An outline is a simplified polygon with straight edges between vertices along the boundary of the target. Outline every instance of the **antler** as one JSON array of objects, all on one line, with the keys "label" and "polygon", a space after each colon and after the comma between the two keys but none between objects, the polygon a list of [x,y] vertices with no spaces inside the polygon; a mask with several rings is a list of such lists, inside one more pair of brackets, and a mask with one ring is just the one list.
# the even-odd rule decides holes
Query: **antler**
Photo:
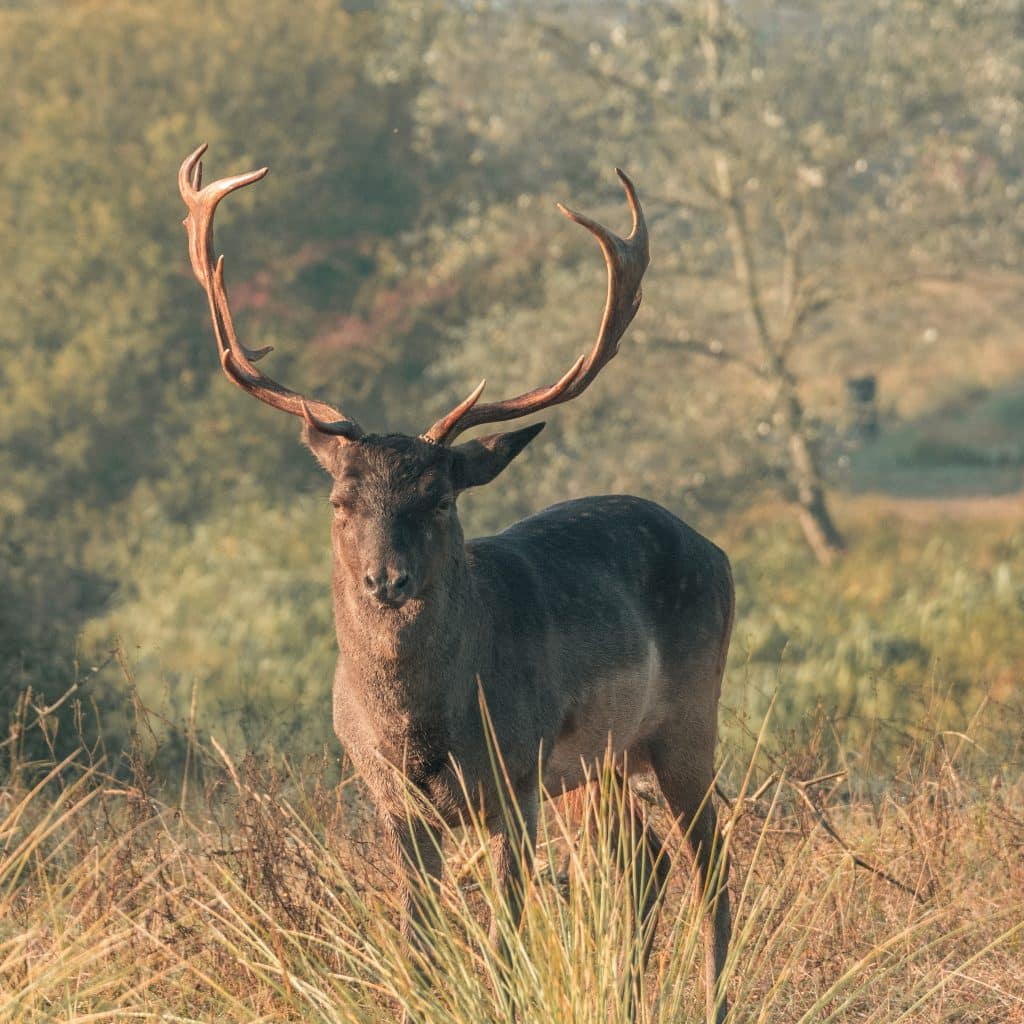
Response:
[{"label": "antler", "polygon": [[257,350],[246,349],[237,340],[224,283],[224,257],[214,260],[213,237],[214,213],[219,202],[230,193],[263,178],[269,172],[267,167],[244,174],[218,180],[202,188],[202,157],[208,147],[204,144],[195,150],[181,165],[178,176],[179,191],[189,211],[183,222],[188,233],[189,255],[193,273],[207,294],[223,372],[231,381],[261,401],[273,407],[301,417],[314,429],[350,440],[363,436],[362,428],[338,409],[322,401],[308,399],[276,382],[252,365],[271,351],[269,347]]},{"label": "antler", "polygon": [[422,435],[424,439],[439,444],[449,444],[461,433],[480,424],[515,419],[575,398],[587,388],[607,362],[617,353],[619,341],[636,314],[641,301],[641,280],[649,262],[649,239],[643,213],[632,182],[621,170],[616,169],[625,191],[632,215],[632,230],[625,240],[591,219],[558,204],[562,213],[591,232],[597,239],[604,255],[608,273],[607,297],[603,317],[596,341],[589,356],[581,356],[557,382],[499,402],[476,405],[486,382],[482,381],[470,395]]}]

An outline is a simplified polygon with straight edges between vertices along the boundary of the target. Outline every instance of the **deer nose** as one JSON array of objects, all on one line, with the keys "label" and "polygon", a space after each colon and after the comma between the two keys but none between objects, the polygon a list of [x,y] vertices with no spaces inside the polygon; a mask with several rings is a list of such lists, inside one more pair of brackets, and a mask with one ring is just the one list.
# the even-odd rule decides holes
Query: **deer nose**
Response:
[{"label": "deer nose", "polygon": [[375,570],[369,568],[365,573],[363,581],[368,593],[382,604],[397,606],[405,602],[409,595],[411,579],[409,573],[402,566],[390,567],[381,566]]}]

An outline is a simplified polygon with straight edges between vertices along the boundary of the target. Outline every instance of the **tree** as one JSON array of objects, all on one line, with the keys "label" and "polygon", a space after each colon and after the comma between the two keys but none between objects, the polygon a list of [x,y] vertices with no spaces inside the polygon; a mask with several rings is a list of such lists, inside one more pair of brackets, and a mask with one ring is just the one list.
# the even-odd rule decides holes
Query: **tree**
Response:
[{"label": "tree", "polygon": [[[259,197],[243,197],[225,218],[224,244],[247,332],[268,342],[292,334],[274,357],[283,374],[306,375],[364,401],[382,353],[343,330],[355,307],[372,302],[373,282],[421,202],[418,163],[408,157],[416,70],[409,57],[397,60],[399,31],[420,51],[419,35],[387,3],[356,11],[329,0],[305,4],[301,19],[287,2],[210,4],[197,2],[136,5],[50,4],[0,10],[0,59],[10,85],[0,97],[0,249],[6,256],[0,283],[0,368],[6,397],[0,411],[0,518],[7,540],[0,552],[0,688],[5,696],[28,684],[52,698],[69,684],[78,631],[109,608],[131,603],[175,552],[147,559],[149,532],[183,548],[204,519],[229,513],[259,522],[265,507],[315,483],[317,470],[299,453],[293,425],[255,418],[250,405],[221,381],[204,302],[187,269],[175,175],[181,159],[202,140],[211,143],[211,161],[228,171],[271,161],[276,171]],[[265,483],[259,501],[250,492],[240,513],[245,477],[258,473]],[[108,646],[116,624],[103,636],[91,635],[98,646]]]},{"label": "tree", "polygon": [[[442,54],[431,63],[438,100],[420,104],[421,132],[430,137],[430,114],[455,102],[478,140],[472,154],[492,207],[599,187],[612,163],[625,162],[639,182],[654,227],[654,263],[646,286],[647,305],[624,348],[642,373],[617,366],[604,385],[608,406],[635,397],[639,375],[647,390],[683,375],[699,380],[671,419],[650,424],[679,462],[679,479],[730,502],[756,499],[768,484],[792,504],[815,556],[827,563],[842,544],[826,500],[828,477],[817,438],[837,431],[835,389],[866,360],[893,360],[893,340],[849,337],[857,312],[895,301],[913,279],[967,264],[985,238],[1009,253],[1016,230],[1007,226],[1005,193],[1016,173],[1005,157],[980,156],[1005,149],[1006,123],[976,111],[1011,109],[1019,81],[1006,57],[1019,47],[1010,6],[995,2],[979,14],[958,4],[724,4],[711,0],[697,5],[676,3],[549,5],[488,6],[435,46]],[[510,349],[504,307],[459,333],[450,369],[510,363]],[[953,132],[976,150],[991,179],[952,202],[934,167],[934,153],[949,151]],[[541,314],[530,325],[558,349],[565,298],[552,294],[550,260],[516,297]],[[616,448],[599,419],[588,424],[590,444]],[[699,354],[684,373],[684,352]],[[957,59],[972,71],[961,81]],[[676,369],[656,351],[671,351]]]}]

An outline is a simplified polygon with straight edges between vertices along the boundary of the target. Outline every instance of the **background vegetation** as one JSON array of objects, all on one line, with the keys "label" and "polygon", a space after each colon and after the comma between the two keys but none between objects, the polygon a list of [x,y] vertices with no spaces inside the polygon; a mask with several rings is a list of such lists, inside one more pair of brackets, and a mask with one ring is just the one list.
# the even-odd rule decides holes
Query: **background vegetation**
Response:
[{"label": "background vegetation", "polygon": [[[295,439],[295,425],[228,388],[218,371],[204,300],[188,273],[174,175],[182,157],[204,140],[212,176],[270,163],[271,177],[227,206],[217,244],[228,255],[240,328],[249,345],[274,344],[273,375],[337,401],[370,428],[418,431],[485,374],[494,395],[550,379],[590,342],[603,297],[603,269],[591,241],[552,209],[557,198],[621,226],[626,210],[610,169],[622,164],[637,180],[652,225],[654,253],[643,310],[617,359],[586,398],[552,416],[546,433],[497,485],[462,501],[469,531],[492,530],[558,499],[602,491],[636,492],[666,503],[731,551],[740,585],[740,616],[724,698],[726,730],[741,738],[779,690],[776,726],[805,732],[822,710],[835,715],[844,743],[902,744],[935,697],[954,726],[987,699],[1005,708],[993,765],[1018,757],[1024,582],[1021,486],[1024,481],[1024,344],[1020,341],[1024,24],[1013,0],[899,2],[576,3],[306,2],[11,3],[0,4],[0,146],[0,310],[0,716],[28,686],[44,705],[118,649],[124,673],[109,664],[82,688],[101,707],[105,741],[119,748],[136,695],[179,737],[195,695],[199,728],[236,752],[269,743],[297,754],[331,744],[326,705],[333,656],[324,480]],[[793,438],[806,444],[845,552],[820,567],[802,533]],[[850,439],[844,380],[860,373],[878,374],[882,428],[875,441]]]},{"label": "background vegetation", "polygon": [[[208,178],[270,164],[271,176],[227,203],[218,221],[242,337],[252,347],[273,343],[272,375],[341,404],[370,429],[420,431],[486,374],[494,396],[553,379],[592,340],[604,292],[603,268],[591,240],[555,213],[557,199],[623,228],[626,210],[611,169],[622,165],[638,183],[654,237],[644,305],[617,358],[583,399],[549,417],[548,429],[496,485],[461,501],[469,532],[493,530],[559,499],[606,491],[638,492],[668,505],[730,551],[740,610],[722,702],[721,809],[732,853],[737,929],[727,978],[735,1022],[1022,1022],[1024,658],[1024,213],[1024,20],[1018,0],[302,0],[150,0],[0,0],[0,386],[0,1020],[385,1021],[402,1005],[426,1021],[502,1020],[496,992],[510,985],[529,1019],[624,1020],[631,894],[600,845],[570,843],[580,824],[563,808],[548,808],[534,889],[509,973],[480,940],[494,879],[474,832],[452,837],[456,867],[436,909],[437,964],[422,979],[397,931],[397,910],[368,807],[328,728],[333,649],[325,479],[296,441],[296,422],[247,399],[220,376],[204,299],[188,271],[175,176],[182,157],[206,140]],[[698,929],[676,871],[648,978],[642,1020],[697,1019]],[[845,380],[868,373],[879,380],[879,433],[857,432]],[[612,798],[588,811],[599,834],[619,811]]]}]

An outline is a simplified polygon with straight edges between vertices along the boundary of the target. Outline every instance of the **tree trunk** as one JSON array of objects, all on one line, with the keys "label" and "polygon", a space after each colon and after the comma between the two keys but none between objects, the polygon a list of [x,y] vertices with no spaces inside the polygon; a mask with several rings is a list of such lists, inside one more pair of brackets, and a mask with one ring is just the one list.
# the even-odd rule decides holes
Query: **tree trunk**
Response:
[{"label": "tree trunk", "polygon": [[804,426],[802,405],[792,392],[786,399],[789,434],[788,444],[790,455],[789,481],[795,493],[794,502],[805,538],[820,565],[829,566],[844,547],[843,540],[830,514],[816,456]]},{"label": "tree trunk", "polygon": [[[785,318],[782,336],[775,334],[770,326],[757,276],[752,237],[742,201],[735,191],[731,160],[725,147],[717,146],[713,158],[715,195],[724,213],[736,280],[744,293],[745,309],[753,335],[759,345],[767,365],[766,375],[777,383],[786,421],[789,456],[786,477],[806,541],[820,564],[828,567],[843,548],[843,540],[830,515],[816,452],[806,430],[803,407],[798,396],[796,381],[789,367],[787,351],[794,338],[800,320],[795,303],[799,273],[799,254],[797,239],[788,233],[784,272]],[[708,115],[710,122],[717,128],[722,121],[721,68],[718,40],[722,17],[723,0],[705,0],[706,31],[700,35],[709,80]]]}]

